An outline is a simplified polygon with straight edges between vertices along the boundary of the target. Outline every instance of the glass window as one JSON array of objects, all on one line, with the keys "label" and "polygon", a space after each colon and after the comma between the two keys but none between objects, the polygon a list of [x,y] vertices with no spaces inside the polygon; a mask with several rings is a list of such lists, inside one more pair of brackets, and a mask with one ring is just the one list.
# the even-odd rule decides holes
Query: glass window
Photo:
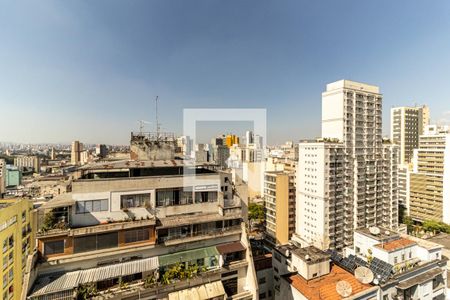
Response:
[{"label": "glass window", "polygon": [[76,212],[77,214],[93,212],[107,211],[108,209],[108,199],[101,199],[99,200],[78,201],[76,203]]},{"label": "glass window", "polygon": [[84,203],[86,203],[82,201],[78,201],[77,203],[76,201],[76,212],[77,214],[81,213],[85,213]]},{"label": "glass window", "polygon": [[145,207],[149,206],[150,202],[150,193],[142,193],[144,194],[139,194],[121,195],[121,209],[126,208],[141,207]]},{"label": "glass window", "polygon": [[74,238],[74,253],[78,253],[92,251],[96,250],[96,235],[88,235],[90,236],[86,236],[78,237]]},{"label": "glass window", "polygon": [[107,211],[108,209],[108,200],[106,199],[102,200],[101,201],[101,211]]},{"label": "glass window", "polygon": [[111,232],[113,233],[109,233],[101,234],[97,235],[97,249],[104,249],[116,247],[118,246],[118,233],[116,232]]},{"label": "glass window", "polygon": [[56,240],[58,241],[54,241],[44,242],[44,255],[47,255],[64,253],[64,240]]},{"label": "glass window", "polygon": [[136,242],[149,240],[150,237],[148,228],[139,228],[141,229],[137,229],[129,230],[125,231],[125,243],[132,243]]}]

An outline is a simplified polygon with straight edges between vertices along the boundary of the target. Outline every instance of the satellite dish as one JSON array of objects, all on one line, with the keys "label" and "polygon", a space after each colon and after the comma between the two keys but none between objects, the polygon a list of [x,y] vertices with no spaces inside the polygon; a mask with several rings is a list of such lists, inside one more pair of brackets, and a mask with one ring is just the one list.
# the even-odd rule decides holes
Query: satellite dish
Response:
[{"label": "satellite dish", "polygon": [[390,235],[390,231],[385,231],[386,236],[387,235]]},{"label": "satellite dish", "polygon": [[343,297],[349,297],[352,293],[352,288],[349,282],[345,281],[346,280],[342,280],[336,283],[336,290],[339,295]]},{"label": "satellite dish", "polygon": [[373,281],[374,284],[377,285],[379,284],[379,281],[376,277]]},{"label": "satellite dish", "polygon": [[380,229],[377,227],[369,227],[369,232],[374,235],[376,235],[380,234]]},{"label": "satellite dish", "polygon": [[372,271],[369,268],[362,266],[355,268],[354,274],[355,278],[361,282],[361,283],[366,284],[371,283],[374,279],[374,275]]}]

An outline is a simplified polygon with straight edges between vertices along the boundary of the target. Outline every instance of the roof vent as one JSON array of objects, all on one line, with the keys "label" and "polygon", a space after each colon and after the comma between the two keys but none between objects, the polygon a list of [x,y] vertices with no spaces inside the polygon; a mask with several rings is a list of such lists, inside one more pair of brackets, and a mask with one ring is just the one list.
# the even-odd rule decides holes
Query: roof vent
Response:
[{"label": "roof vent", "polygon": [[310,257],[307,253],[305,256],[305,260],[308,261],[310,260]]}]

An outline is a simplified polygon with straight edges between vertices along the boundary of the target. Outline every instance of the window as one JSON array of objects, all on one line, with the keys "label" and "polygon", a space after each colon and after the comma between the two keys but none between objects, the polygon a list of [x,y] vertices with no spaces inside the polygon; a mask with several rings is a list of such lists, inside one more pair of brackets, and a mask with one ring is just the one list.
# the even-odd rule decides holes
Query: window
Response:
[{"label": "window", "polygon": [[398,262],[398,258],[396,255],[394,258],[394,264],[397,264]]},{"label": "window", "polygon": [[258,284],[262,284],[266,283],[266,278],[264,277],[262,277],[258,279]]},{"label": "window", "polygon": [[56,240],[58,241],[54,241],[44,242],[44,255],[46,255],[59,254],[64,253],[64,240]]},{"label": "window", "polygon": [[182,189],[161,189],[156,192],[156,198],[157,206],[168,206],[179,205],[192,204],[193,200],[192,187],[186,187]]},{"label": "window", "polygon": [[78,201],[76,203],[76,213],[79,214],[87,213],[92,212],[108,211],[108,199],[101,199],[99,200]]},{"label": "window", "polygon": [[9,282],[12,282],[14,278],[14,268],[11,268],[9,271]]},{"label": "window", "polygon": [[129,230],[125,231],[125,243],[132,243],[136,242],[149,240],[150,236],[149,235],[149,229],[147,228],[140,228],[142,229],[137,229]]},{"label": "window", "polygon": [[26,211],[25,209],[22,213],[22,222],[25,222],[26,220]]},{"label": "window", "polygon": [[266,297],[266,293],[264,292],[259,294],[259,299],[265,299]]},{"label": "window", "polygon": [[150,193],[142,193],[144,194],[139,194],[121,195],[121,209],[126,208],[142,207],[146,207],[150,205]]},{"label": "window", "polygon": [[196,192],[195,195],[195,202],[198,203],[214,202],[217,201],[217,192],[213,191],[208,191],[210,192]]},{"label": "window", "polygon": [[317,273],[313,273],[312,276],[313,277],[317,277]]},{"label": "window", "polygon": [[112,233],[107,233],[95,235],[92,235],[77,237],[74,240],[74,253],[79,253],[104,249],[116,247],[118,246],[118,232],[110,232]]},{"label": "window", "polygon": [[275,259],[279,262],[281,263],[281,255],[277,252],[275,252],[274,255]]},{"label": "window", "polygon": [[402,254],[401,257],[402,261],[406,260],[405,259],[405,254]]}]

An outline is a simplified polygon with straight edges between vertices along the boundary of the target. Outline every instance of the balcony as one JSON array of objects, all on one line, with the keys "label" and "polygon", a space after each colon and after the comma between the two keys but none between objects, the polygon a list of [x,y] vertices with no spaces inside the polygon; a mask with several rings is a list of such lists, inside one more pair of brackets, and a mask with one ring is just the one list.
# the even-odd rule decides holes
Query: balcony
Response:
[{"label": "balcony", "polygon": [[241,224],[233,226],[204,231],[192,232],[180,235],[158,237],[158,243],[163,243],[167,246],[174,245],[181,243],[186,243],[206,239],[204,238],[209,238],[225,236],[242,233]]},{"label": "balcony", "polygon": [[70,228],[68,223],[60,223],[59,228],[55,228],[47,231],[42,231],[37,233],[37,238],[59,236],[63,235],[72,236],[77,236],[84,235],[93,234],[112,231],[116,231],[147,226],[153,226],[157,223],[154,219],[144,220],[128,221],[109,223],[97,225],[78,228]]}]

